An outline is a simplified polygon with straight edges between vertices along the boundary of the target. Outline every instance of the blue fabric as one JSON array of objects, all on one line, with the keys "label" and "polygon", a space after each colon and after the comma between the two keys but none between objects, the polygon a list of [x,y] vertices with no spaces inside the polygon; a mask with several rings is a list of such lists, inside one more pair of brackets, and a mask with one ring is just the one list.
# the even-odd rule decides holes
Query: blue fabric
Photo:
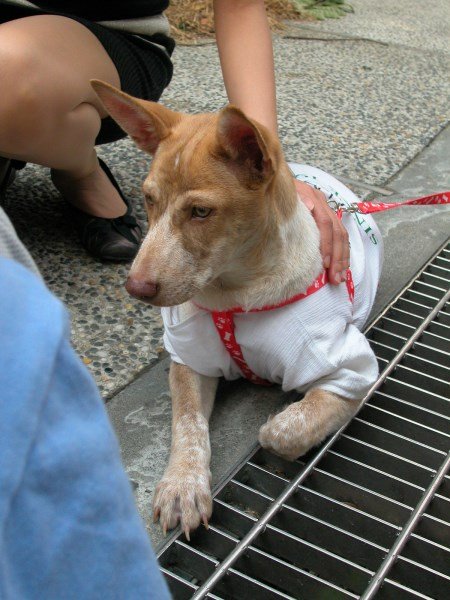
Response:
[{"label": "blue fabric", "polygon": [[62,305],[36,276],[14,261],[0,257],[0,599],[87,600],[169,598],[167,588],[160,573],[142,522],[137,512],[130,486],[122,465],[117,442],[96,386],[70,345],[68,316]]}]

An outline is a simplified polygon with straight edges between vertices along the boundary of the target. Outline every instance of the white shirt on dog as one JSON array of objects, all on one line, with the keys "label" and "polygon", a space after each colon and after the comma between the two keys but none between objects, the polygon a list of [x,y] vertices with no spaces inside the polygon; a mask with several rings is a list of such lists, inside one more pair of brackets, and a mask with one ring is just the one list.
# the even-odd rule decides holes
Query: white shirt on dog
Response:
[{"label": "white shirt on dog", "polygon": [[[234,314],[235,336],[250,369],[260,377],[281,385],[284,391],[296,390],[304,393],[312,384],[350,399],[362,399],[377,377],[378,367],[376,359],[365,337],[360,330],[366,322],[373,304],[381,270],[383,247],[379,229],[370,215],[344,213],[343,222],[349,233],[351,252],[350,262],[355,289],[354,304],[350,302],[345,282],[337,286],[328,284],[310,296],[284,307],[263,312]],[[161,309],[165,328],[164,339],[165,347],[175,362],[187,365],[200,374],[212,377],[224,377],[230,381],[243,376],[221,341],[210,312],[199,308],[184,319],[179,306]],[[348,205],[359,201],[353,192],[333,177],[317,168],[291,163],[290,167],[295,177],[323,191],[327,197]]]}]

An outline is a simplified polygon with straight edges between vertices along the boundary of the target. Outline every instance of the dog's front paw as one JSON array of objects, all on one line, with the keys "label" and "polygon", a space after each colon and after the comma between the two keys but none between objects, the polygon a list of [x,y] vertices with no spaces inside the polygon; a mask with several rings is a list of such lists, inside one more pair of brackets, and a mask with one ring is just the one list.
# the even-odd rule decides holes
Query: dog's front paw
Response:
[{"label": "dog's front paw", "polygon": [[304,454],[313,446],[318,443],[316,430],[313,423],[309,423],[302,409],[301,402],[295,402],[278,414],[269,418],[267,422],[260,428],[259,436],[259,440],[262,447],[288,460],[293,460]]},{"label": "dog's front paw", "polygon": [[289,460],[293,460],[304,454],[310,449],[323,441],[327,436],[336,431],[346,423],[357,411],[360,401],[346,399],[330,392],[319,388],[314,388],[307,393],[302,401],[295,402],[274,417],[270,418],[266,424],[260,428],[259,441],[263,447]]},{"label": "dog's front paw", "polygon": [[210,486],[211,475],[209,469],[202,468],[192,469],[187,473],[186,466],[169,468],[156,488],[153,502],[154,514],[154,523],[159,519],[165,536],[167,529],[173,529],[180,521],[183,530],[188,540],[190,531],[196,529],[202,521],[207,528],[212,511],[212,502]]}]

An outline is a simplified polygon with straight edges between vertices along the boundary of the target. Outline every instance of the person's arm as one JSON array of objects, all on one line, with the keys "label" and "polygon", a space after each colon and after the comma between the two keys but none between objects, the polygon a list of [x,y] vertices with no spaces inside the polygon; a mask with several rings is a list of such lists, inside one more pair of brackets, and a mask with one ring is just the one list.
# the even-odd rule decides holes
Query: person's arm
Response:
[{"label": "person's arm", "polygon": [[274,67],[272,40],[263,0],[214,0],[215,29],[224,82],[229,101],[249,116],[267,127],[277,136],[277,126]]},{"label": "person's arm", "polygon": [[[273,50],[271,34],[263,0],[214,0],[215,30],[224,82],[229,101],[241,109],[250,117],[261,123],[278,136]],[[340,283],[345,277],[345,271],[348,266],[349,248],[347,232],[328,205],[323,194],[305,183],[296,181],[296,186],[299,196],[312,212],[320,231],[321,239],[321,251],[325,268],[329,268],[329,275],[331,283]]]}]

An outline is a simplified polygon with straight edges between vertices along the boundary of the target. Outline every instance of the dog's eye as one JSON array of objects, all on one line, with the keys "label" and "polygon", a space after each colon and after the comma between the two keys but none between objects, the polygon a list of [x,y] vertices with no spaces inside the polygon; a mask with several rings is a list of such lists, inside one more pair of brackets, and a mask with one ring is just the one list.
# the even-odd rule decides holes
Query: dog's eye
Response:
[{"label": "dog's eye", "polygon": [[148,207],[152,207],[154,204],[153,198],[150,195],[146,194],[145,195],[145,200],[146,204]]},{"label": "dog's eye", "polygon": [[205,207],[195,206],[192,209],[192,217],[194,218],[198,218],[203,219],[209,216],[213,209]]}]

